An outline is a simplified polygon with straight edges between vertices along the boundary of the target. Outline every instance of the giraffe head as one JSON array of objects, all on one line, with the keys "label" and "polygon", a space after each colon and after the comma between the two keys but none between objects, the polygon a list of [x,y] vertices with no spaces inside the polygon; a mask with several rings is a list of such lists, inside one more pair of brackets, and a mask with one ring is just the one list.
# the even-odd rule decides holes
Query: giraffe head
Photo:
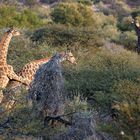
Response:
[{"label": "giraffe head", "polygon": [[65,52],[62,52],[61,54],[63,57],[63,59],[68,61],[73,64],[77,64],[76,60],[74,56],[70,50],[69,50]]},{"label": "giraffe head", "polygon": [[12,33],[13,36],[19,36],[20,34],[20,32],[14,28],[12,27],[6,32],[8,33]]}]

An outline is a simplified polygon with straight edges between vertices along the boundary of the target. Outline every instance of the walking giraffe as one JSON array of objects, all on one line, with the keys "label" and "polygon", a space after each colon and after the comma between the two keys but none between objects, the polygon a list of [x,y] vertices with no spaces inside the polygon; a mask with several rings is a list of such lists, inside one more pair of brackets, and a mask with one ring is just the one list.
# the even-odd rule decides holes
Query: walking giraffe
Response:
[{"label": "walking giraffe", "polygon": [[[39,67],[45,63],[46,63],[51,59],[49,58],[45,58],[43,59],[35,60],[30,62],[26,64],[25,63],[25,67],[24,65],[23,68],[16,74],[19,76],[21,76],[29,81],[30,84],[33,80],[34,78],[34,76]],[[76,60],[74,56],[71,51],[66,51],[68,52],[63,52],[59,53],[62,54],[66,56],[67,56],[67,59],[66,60],[72,63],[75,63]]]},{"label": "walking giraffe", "polygon": [[14,79],[15,80],[23,83],[27,85],[28,85],[28,81],[20,76],[17,75],[14,71],[12,66],[7,64],[7,56],[8,48],[10,41],[13,36],[18,36],[21,34],[18,31],[12,28],[6,32],[0,44],[0,103],[1,101],[3,96],[2,89],[4,89],[7,85],[10,79]]},{"label": "walking giraffe", "polygon": [[71,52],[61,52],[63,53],[58,53],[53,56],[49,61],[41,66],[40,67],[37,71],[31,84],[29,90],[29,96],[28,100],[30,105],[35,107],[35,112],[44,116],[45,115],[52,117],[56,115],[62,115],[64,112],[64,106],[65,95],[63,94],[64,92],[64,80],[62,74],[62,68],[61,63],[64,61],[68,61],[72,63],[72,64],[76,64],[76,60],[73,56]]},{"label": "walking giraffe", "polygon": [[[36,72],[39,68],[39,67],[48,62],[51,58],[45,58],[43,59],[35,60],[28,63],[23,66],[23,68],[17,73],[20,77],[21,76],[29,81],[30,84],[34,79],[35,74]],[[13,96],[16,92],[19,93],[19,91],[21,88],[21,83],[20,83],[16,81],[10,81],[6,91],[7,97],[6,95],[3,101],[4,102],[6,101],[7,103],[6,108],[11,108],[14,103],[15,103],[14,98],[14,96]],[[66,60],[74,64],[76,63],[76,60],[73,54],[71,53],[73,52],[68,51],[66,52],[61,52],[59,55],[61,54],[64,58],[65,55]],[[11,99],[6,99],[9,98]],[[11,96],[13,97],[10,97]]]}]

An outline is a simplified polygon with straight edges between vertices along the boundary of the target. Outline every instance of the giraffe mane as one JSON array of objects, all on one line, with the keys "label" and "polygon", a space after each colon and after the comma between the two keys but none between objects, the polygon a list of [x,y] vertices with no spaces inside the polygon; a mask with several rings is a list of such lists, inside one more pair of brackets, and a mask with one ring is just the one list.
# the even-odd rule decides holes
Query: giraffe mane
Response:
[{"label": "giraffe mane", "polygon": [[44,62],[49,60],[51,58],[41,58],[43,59],[34,60],[30,62],[37,62],[44,61]]}]

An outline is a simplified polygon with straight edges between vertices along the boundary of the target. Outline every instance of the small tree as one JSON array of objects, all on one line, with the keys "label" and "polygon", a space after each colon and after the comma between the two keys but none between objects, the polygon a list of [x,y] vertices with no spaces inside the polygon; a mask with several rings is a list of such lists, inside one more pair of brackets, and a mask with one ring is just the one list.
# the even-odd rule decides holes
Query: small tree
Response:
[{"label": "small tree", "polygon": [[92,25],[93,23],[93,12],[91,8],[91,7],[80,4],[72,3],[62,3],[58,5],[54,8],[54,9],[51,14],[52,18],[55,23],[65,24],[66,25],[79,26]]}]

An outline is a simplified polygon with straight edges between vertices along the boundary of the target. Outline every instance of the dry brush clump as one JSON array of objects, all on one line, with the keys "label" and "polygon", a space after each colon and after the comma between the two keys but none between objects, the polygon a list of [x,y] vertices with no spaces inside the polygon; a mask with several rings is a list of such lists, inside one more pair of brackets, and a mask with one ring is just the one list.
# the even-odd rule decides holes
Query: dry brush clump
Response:
[{"label": "dry brush clump", "polygon": [[73,140],[71,139],[76,140],[87,140],[89,139],[100,140],[100,138],[98,138],[96,131],[96,124],[94,119],[94,115],[93,114],[91,115],[90,113],[86,112],[87,113],[81,112],[83,113],[77,113],[72,116],[72,120],[71,125],[66,131],[67,132],[63,132],[59,134],[52,136],[54,137],[50,139],[53,140]]},{"label": "dry brush clump", "polygon": [[41,66],[38,70],[33,81],[29,90],[30,101],[32,101],[36,108],[38,113],[42,113],[47,116],[62,115],[64,112],[64,101],[65,97],[64,92],[64,80],[62,74],[62,70],[61,63],[58,59],[56,54],[49,62]]}]

